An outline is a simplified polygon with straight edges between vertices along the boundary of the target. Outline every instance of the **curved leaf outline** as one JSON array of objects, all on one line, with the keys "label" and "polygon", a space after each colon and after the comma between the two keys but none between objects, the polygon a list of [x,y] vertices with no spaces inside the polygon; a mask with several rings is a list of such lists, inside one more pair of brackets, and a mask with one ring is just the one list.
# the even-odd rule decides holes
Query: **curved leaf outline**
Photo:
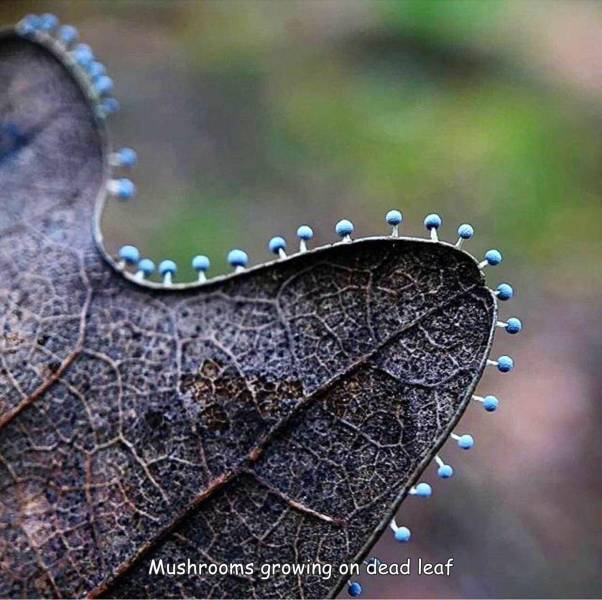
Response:
[{"label": "curved leaf outline", "polygon": [[[474,258],[449,244],[403,238],[379,237],[331,245],[199,284],[174,284],[168,291],[155,282],[137,283],[104,249],[99,223],[111,173],[109,141],[103,120],[95,115],[97,100],[85,74],[49,35],[27,41],[9,32],[0,39],[2,135],[0,146],[0,257],[3,330],[0,420],[0,518],[7,569],[0,570],[0,595],[233,596],[318,597],[335,594],[344,582],[282,577],[263,582],[252,577],[161,579],[147,575],[151,558],[197,555],[210,562],[328,561],[337,564],[361,560],[459,419],[486,364],[495,325],[496,303]],[[93,237],[84,224],[93,222]]]}]

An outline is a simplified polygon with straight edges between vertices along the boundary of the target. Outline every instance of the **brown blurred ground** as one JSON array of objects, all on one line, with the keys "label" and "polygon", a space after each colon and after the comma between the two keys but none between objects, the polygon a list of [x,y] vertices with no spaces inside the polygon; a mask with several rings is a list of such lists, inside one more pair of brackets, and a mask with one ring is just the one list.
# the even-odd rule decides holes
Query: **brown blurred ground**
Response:
[{"label": "brown blurred ground", "polygon": [[388,563],[411,556],[433,561],[456,559],[452,577],[362,577],[366,597],[602,597],[601,407],[600,332],[602,177],[602,3],[571,1],[358,2],[354,1],[246,2],[2,2],[0,20],[8,23],[28,12],[52,11],[77,26],[114,76],[123,110],[111,123],[116,144],[136,147],[141,163],[134,176],[140,192],[131,204],[110,204],[103,227],[112,250],[129,241],[155,260],[169,256],[179,262],[183,279],[190,279],[189,258],[198,251],[211,256],[218,272],[225,269],[224,253],[233,246],[246,248],[255,263],[268,258],[265,245],[271,235],[283,234],[293,243],[296,226],[307,221],[318,233],[316,244],[333,239],[332,225],[341,217],[353,219],[359,236],[385,231],[382,215],[391,207],[405,213],[404,233],[421,236],[423,215],[436,210],[445,218],[441,236],[451,239],[459,222],[472,222],[478,234],[467,246],[477,255],[494,246],[504,251],[505,262],[488,275],[491,285],[510,280],[519,294],[502,308],[502,316],[520,315],[526,328],[517,338],[499,334],[493,354],[512,353],[519,367],[511,375],[487,374],[478,390],[501,397],[501,409],[491,416],[475,406],[462,421],[462,430],[474,433],[478,446],[467,454],[448,443],[443,455],[457,470],[451,481],[436,481],[431,468],[425,479],[434,484],[434,497],[424,502],[410,497],[397,518],[413,530],[413,542],[400,547],[388,532],[372,552]]}]

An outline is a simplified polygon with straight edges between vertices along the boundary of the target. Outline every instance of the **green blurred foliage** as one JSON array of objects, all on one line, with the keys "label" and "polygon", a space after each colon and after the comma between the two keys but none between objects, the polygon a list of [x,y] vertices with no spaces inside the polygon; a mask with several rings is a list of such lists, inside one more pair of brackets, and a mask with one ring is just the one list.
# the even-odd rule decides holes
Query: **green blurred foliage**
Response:
[{"label": "green blurred foliage", "polygon": [[[245,97],[260,129],[258,145],[264,163],[252,165],[271,180],[268,185],[289,197],[296,177],[319,173],[318,194],[334,183],[341,186],[333,207],[359,219],[364,201],[383,211],[397,205],[417,218],[433,209],[455,219],[479,219],[513,258],[520,255],[532,265],[561,265],[578,276],[587,268],[580,256],[601,253],[596,229],[601,215],[599,168],[601,153],[599,112],[588,109],[587,100],[536,70],[520,47],[499,41],[488,47],[487,36],[494,35],[500,23],[512,18],[513,4],[483,1],[451,2],[358,2],[348,10],[361,9],[362,15],[347,26],[310,38],[302,25],[290,25],[300,11],[270,3],[213,5],[201,13],[200,35],[192,35],[198,22],[189,25],[188,45],[200,71],[217,74],[225,90],[234,82],[250,81],[257,94]],[[245,188],[254,178],[239,174]],[[332,18],[345,11],[345,3],[340,3]]]},{"label": "green blurred foliage", "polygon": [[[420,234],[423,214],[437,210],[445,219],[444,237],[453,238],[457,223],[471,220],[492,244],[499,244],[514,264],[538,268],[560,270],[557,294],[588,277],[583,293],[602,286],[602,276],[590,272],[587,257],[601,255],[602,245],[596,231],[602,215],[600,166],[602,160],[600,90],[581,90],[570,77],[584,67],[578,63],[563,65],[564,73],[542,68],[547,48],[539,39],[568,9],[602,23],[601,10],[591,3],[449,0],[280,2],[273,1],[149,2],[120,0],[112,3],[52,2],[12,3],[5,13],[50,9],[81,22],[82,31],[94,35],[97,25],[105,26],[94,44],[120,76],[117,90],[124,90],[124,112],[115,123],[141,151],[142,176],[140,204],[109,207],[105,220],[109,239],[139,243],[156,260],[168,254],[185,266],[198,250],[211,255],[218,270],[226,269],[224,254],[232,244],[247,247],[254,261],[266,260],[265,241],[271,234],[284,233],[291,239],[297,223],[308,221],[317,228],[320,242],[332,240],[332,225],[340,216],[356,220],[363,235],[382,231],[382,213],[393,206],[405,211],[409,234]],[[174,161],[206,143],[210,150],[196,157],[198,168],[160,170],[159,158],[168,145]],[[135,113],[158,127],[154,139],[141,118],[136,122]],[[164,84],[162,68],[174,76],[174,88]],[[181,105],[169,112],[170,95],[177,95]],[[142,81],[153,98],[136,88]],[[479,241],[475,253],[487,248]],[[178,124],[182,128],[167,141]],[[181,277],[193,277],[185,268]]]}]

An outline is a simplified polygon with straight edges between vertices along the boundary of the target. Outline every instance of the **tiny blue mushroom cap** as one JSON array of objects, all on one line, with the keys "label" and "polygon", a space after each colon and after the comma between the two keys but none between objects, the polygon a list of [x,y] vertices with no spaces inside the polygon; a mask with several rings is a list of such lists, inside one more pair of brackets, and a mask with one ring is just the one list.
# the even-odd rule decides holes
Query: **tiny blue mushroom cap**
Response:
[{"label": "tiny blue mushroom cap", "polygon": [[389,225],[394,226],[401,224],[403,218],[401,212],[397,210],[391,210],[386,214],[385,219]]},{"label": "tiny blue mushroom cap", "polygon": [[94,85],[97,92],[101,95],[107,95],[111,93],[114,89],[114,85],[113,81],[109,76],[105,75],[101,75],[95,80]]},{"label": "tiny blue mushroom cap", "polygon": [[506,331],[511,334],[515,334],[519,333],[522,329],[522,322],[517,317],[512,317],[507,320]]},{"label": "tiny blue mushroom cap", "polygon": [[466,450],[470,449],[474,446],[475,442],[473,437],[469,434],[465,434],[459,437],[458,442],[457,442],[459,447]]},{"label": "tiny blue mushroom cap", "polygon": [[25,21],[32,27],[37,30],[41,28],[42,26],[42,20],[40,16],[34,14],[30,14],[25,17]]},{"label": "tiny blue mushroom cap", "polygon": [[354,231],[354,227],[351,221],[347,220],[348,219],[344,219],[339,221],[336,225],[335,230],[337,234],[341,237],[345,237],[350,235]]},{"label": "tiny blue mushroom cap", "polygon": [[502,262],[502,254],[498,250],[492,249],[487,251],[485,255],[485,259],[489,265],[495,266]]},{"label": "tiny blue mushroom cap", "polygon": [[512,358],[508,356],[504,355],[498,358],[498,370],[503,373],[510,372],[514,367],[514,362]]},{"label": "tiny blue mushroom cap", "polygon": [[136,151],[131,148],[122,148],[117,152],[120,165],[126,167],[132,167],[136,165],[137,161],[137,155]]},{"label": "tiny blue mushroom cap", "polygon": [[424,221],[425,228],[429,230],[433,229],[437,229],[441,226],[442,222],[441,217],[437,214],[428,214]]},{"label": "tiny blue mushroom cap", "polygon": [[450,478],[452,477],[454,472],[452,467],[449,465],[441,465],[438,469],[438,476],[441,478],[445,479]]},{"label": "tiny blue mushroom cap", "polygon": [[117,196],[122,199],[131,199],[135,194],[136,190],[135,186],[132,181],[126,178],[120,178],[118,182]]},{"label": "tiny blue mushroom cap", "polygon": [[56,15],[50,13],[46,13],[41,15],[40,20],[40,28],[45,31],[52,31],[59,25],[59,21]]},{"label": "tiny blue mushroom cap", "polygon": [[94,55],[89,45],[85,44],[78,44],[73,51],[73,56],[75,60],[80,66],[84,67],[88,67],[94,60]]},{"label": "tiny blue mushroom cap", "polygon": [[63,43],[68,44],[74,43],[79,37],[78,30],[74,27],[70,25],[64,25],[59,28],[58,35],[59,38]]},{"label": "tiny blue mushroom cap", "polygon": [[502,283],[497,286],[498,298],[503,301],[511,299],[514,295],[514,291],[511,285],[507,283]]},{"label": "tiny blue mushroom cap", "polygon": [[92,79],[96,78],[102,75],[106,75],[107,71],[106,66],[96,58],[87,66],[86,70]]},{"label": "tiny blue mushroom cap", "polygon": [[306,225],[301,225],[297,230],[297,234],[298,238],[306,241],[312,239],[314,234],[312,228]]},{"label": "tiny blue mushroom cap", "polygon": [[287,245],[285,239],[279,236],[277,236],[272,238],[269,242],[268,247],[270,251],[275,254],[278,254],[280,250],[285,250]]},{"label": "tiny blue mushroom cap", "polygon": [[395,530],[394,536],[396,541],[404,543],[409,541],[411,537],[411,531],[407,527],[403,526]]},{"label": "tiny blue mushroom cap", "polygon": [[474,231],[473,227],[469,224],[463,224],[458,227],[458,233],[459,237],[466,240],[466,239],[470,239],[474,236]]},{"label": "tiny blue mushroom cap", "polygon": [[489,395],[483,399],[483,405],[484,409],[488,412],[493,412],[498,408],[499,402],[498,400],[495,396]]},{"label": "tiny blue mushroom cap", "polygon": [[35,28],[29,24],[26,20],[24,20],[16,25],[16,30],[19,35],[26,37],[32,37],[35,32]]},{"label": "tiny blue mushroom cap", "polygon": [[421,497],[430,497],[432,494],[432,490],[431,486],[427,483],[419,483],[416,487],[416,494]]},{"label": "tiny blue mushroom cap", "polygon": [[27,14],[23,20],[23,21],[29,24],[33,27],[37,29],[41,27],[42,23],[41,17],[39,15],[33,14]]},{"label": "tiny blue mushroom cap", "polygon": [[150,276],[155,270],[155,263],[150,259],[146,258],[141,260],[138,264],[138,269],[143,272],[145,276]]},{"label": "tiny blue mushroom cap", "polygon": [[107,98],[103,100],[101,106],[105,113],[109,114],[113,114],[119,111],[120,105],[117,99],[110,97],[112,98]]},{"label": "tiny blue mushroom cap", "polygon": [[119,111],[121,107],[117,98],[105,98],[101,104],[102,108],[107,115],[112,115]]},{"label": "tiny blue mushroom cap", "polygon": [[173,275],[177,272],[177,265],[173,260],[167,259],[162,261],[159,265],[159,272],[161,276],[163,276],[169,273]]},{"label": "tiny blue mushroom cap", "polygon": [[21,20],[17,27],[17,30],[19,34],[27,37],[32,35],[41,28],[41,20],[39,16],[31,14],[29,14]]},{"label": "tiny blue mushroom cap", "polygon": [[106,74],[106,69],[104,65],[98,61],[93,61],[87,68],[87,72],[92,79],[96,79]]},{"label": "tiny blue mushroom cap", "polygon": [[358,582],[351,582],[348,586],[348,594],[353,597],[359,597],[362,593],[363,589],[360,583]]},{"label": "tiny blue mushroom cap", "polygon": [[228,262],[231,266],[238,267],[246,267],[248,263],[248,255],[244,251],[237,249],[232,249],[228,254],[227,258]]},{"label": "tiny blue mushroom cap", "polygon": [[119,250],[119,257],[127,263],[130,264],[136,264],[140,259],[140,253],[138,249],[134,246],[130,245],[123,245]]},{"label": "tiny blue mushroom cap", "polygon": [[201,255],[196,255],[192,260],[192,266],[195,271],[199,272],[203,272],[207,271],[210,267],[210,260],[207,256]]}]

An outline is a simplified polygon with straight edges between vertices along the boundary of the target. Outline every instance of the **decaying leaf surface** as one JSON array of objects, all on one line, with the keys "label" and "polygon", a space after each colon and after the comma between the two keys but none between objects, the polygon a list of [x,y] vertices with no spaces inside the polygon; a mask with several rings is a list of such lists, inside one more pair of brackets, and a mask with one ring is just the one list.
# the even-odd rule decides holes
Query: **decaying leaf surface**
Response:
[{"label": "decaying leaf surface", "polygon": [[105,135],[77,81],[47,49],[9,34],[0,44],[0,596],[235,597],[319,597],[336,593],[340,578],[231,576],[149,576],[151,560],[227,563],[351,563],[364,553],[461,414],[484,367],[495,320],[495,303],[473,258],[450,246],[417,240],[374,238],[315,251],[195,289],[176,291],[146,290],[117,275],[98,252],[92,234],[95,200],[105,181]]}]

